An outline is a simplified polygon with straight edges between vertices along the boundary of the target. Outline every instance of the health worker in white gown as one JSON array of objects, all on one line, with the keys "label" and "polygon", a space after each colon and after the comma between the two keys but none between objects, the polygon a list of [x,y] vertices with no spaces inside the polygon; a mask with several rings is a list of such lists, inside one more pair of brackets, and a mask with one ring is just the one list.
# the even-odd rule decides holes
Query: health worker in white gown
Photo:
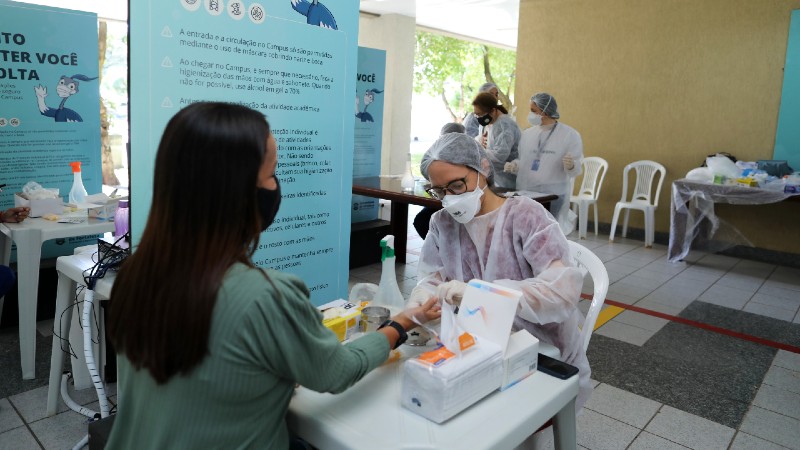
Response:
[{"label": "health worker in white gown", "polygon": [[519,146],[519,159],[504,165],[504,172],[516,174],[516,189],[558,195],[558,199],[551,202],[550,211],[562,227],[562,231],[568,235],[574,228],[574,219],[570,219],[569,209],[570,205],[569,201],[571,184],[570,179],[580,175],[583,156],[583,146],[580,134],[573,128],[559,121],[560,116],[555,98],[547,93],[537,93],[531,97],[528,121],[532,126],[523,132]]},{"label": "health worker in white gown", "polygon": [[419,264],[418,283],[409,300],[410,304],[423,303],[435,292],[439,299],[454,304],[459,302],[469,281],[477,278],[509,287],[524,293],[514,321],[514,329],[525,329],[542,341],[556,346],[560,351],[562,360],[579,368],[580,386],[576,406],[579,410],[591,395],[590,368],[580,337],[579,325],[584,323],[584,317],[578,308],[583,279],[582,272],[570,264],[567,241],[558,224],[542,205],[527,197],[502,198],[489,189],[493,181],[494,172],[487,154],[475,140],[462,133],[450,133],[441,136],[424,155],[421,164],[421,172],[431,183],[427,190],[430,195],[441,199],[443,208],[432,216],[429,231],[422,248]]}]

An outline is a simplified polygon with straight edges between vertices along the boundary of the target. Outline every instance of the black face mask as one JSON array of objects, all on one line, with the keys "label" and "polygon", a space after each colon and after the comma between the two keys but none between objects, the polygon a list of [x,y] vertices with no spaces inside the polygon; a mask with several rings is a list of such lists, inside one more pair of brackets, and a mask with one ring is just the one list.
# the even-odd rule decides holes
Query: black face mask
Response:
[{"label": "black face mask", "polygon": [[492,121],[492,117],[491,113],[490,113],[485,114],[485,115],[477,117],[477,120],[480,125],[485,127],[485,126],[489,125]]},{"label": "black face mask", "polygon": [[279,182],[277,177],[275,177],[276,189],[271,190],[260,187],[257,188],[257,193],[258,209],[261,222],[261,230],[264,231],[272,224],[277,213],[281,202],[281,191]]}]

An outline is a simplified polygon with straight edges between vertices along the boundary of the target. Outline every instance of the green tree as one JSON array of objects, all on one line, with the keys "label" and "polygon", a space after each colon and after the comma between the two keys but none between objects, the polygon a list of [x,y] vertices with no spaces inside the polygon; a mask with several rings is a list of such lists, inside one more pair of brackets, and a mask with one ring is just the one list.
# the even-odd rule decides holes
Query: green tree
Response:
[{"label": "green tree", "polygon": [[512,51],[453,38],[425,31],[417,31],[416,36],[415,73],[414,92],[440,97],[454,121],[461,122],[465,115],[472,110],[471,101],[478,92],[478,88],[485,82],[493,82],[498,86],[500,93],[500,101],[510,112],[513,106],[513,93],[516,62],[516,53]]}]

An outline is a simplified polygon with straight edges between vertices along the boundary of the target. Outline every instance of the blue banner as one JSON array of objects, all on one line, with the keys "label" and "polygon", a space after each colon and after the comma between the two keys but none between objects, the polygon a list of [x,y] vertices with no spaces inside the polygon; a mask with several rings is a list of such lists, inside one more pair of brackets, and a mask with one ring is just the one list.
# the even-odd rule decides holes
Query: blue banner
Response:
[{"label": "blue banner", "polygon": [[[359,46],[356,82],[354,154],[353,161],[353,177],[371,177],[380,175],[383,116],[384,102],[386,51]],[[351,219],[353,223],[377,219],[379,211],[379,202],[376,198],[361,196],[353,196],[352,201]]]},{"label": "blue banner", "polygon": [[278,177],[281,181],[282,205],[274,224],[263,235],[254,259],[257,265],[295,273],[309,285],[315,305],[347,295],[350,219],[349,214],[352,180],[353,117],[351,100],[354,96],[359,3],[355,0],[315,3],[299,0],[276,0],[252,2],[213,0],[132,1],[130,6],[132,233],[135,241],[140,237],[151,204],[153,168],[157,146],[166,123],[179,109],[196,101],[215,100],[242,104],[265,113],[278,143]]},{"label": "blue banner", "polygon": [[774,153],[774,159],[781,160],[787,160],[789,165],[796,171],[800,171],[800,117],[800,10],[794,10],[791,17],[784,74],[784,79]]},{"label": "blue banner", "polygon": [[[14,205],[13,195],[29,181],[34,181],[46,188],[58,188],[60,195],[65,201],[72,185],[73,177],[69,163],[76,160],[82,162],[82,177],[85,188],[90,194],[101,192],[100,113],[97,16],[91,13],[0,0],[0,116],[0,184],[7,184],[0,198],[0,208],[5,209]],[[97,241],[95,236],[48,241],[43,247],[44,258],[70,254],[75,247]]]}]

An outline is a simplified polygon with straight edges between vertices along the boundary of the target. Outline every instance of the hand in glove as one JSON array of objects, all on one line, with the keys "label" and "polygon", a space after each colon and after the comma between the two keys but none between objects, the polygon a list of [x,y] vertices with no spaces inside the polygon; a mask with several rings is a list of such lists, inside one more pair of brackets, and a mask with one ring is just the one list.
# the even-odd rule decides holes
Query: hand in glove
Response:
[{"label": "hand in glove", "polygon": [[569,154],[567,154],[562,158],[562,162],[564,167],[566,171],[572,170],[575,166],[573,157]]},{"label": "hand in glove", "polygon": [[457,306],[461,303],[467,285],[463,281],[453,280],[440,284],[437,289],[437,294],[440,299],[452,305]]},{"label": "hand in glove", "polygon": [[441,314],[441,307],[439,304],[437,299],[432,297],[421,305],[409,307],[392,319],[396,321],[402,325],[407,330],[436,319],[440,318]]},{"label": "hand in glove", "polygon": [[425,304],[429,299],[433,298],[437,298],[435,294],[431,293],[430,289],[434,288],[427,288],[417,285],[413,290],[407,302],[407,308],[411,308],[421,306]]},{"label": "hand in glove", "polygon": [[515,174],[517,174],[519,169],[518,164],[519,159],[515,159],[515,160],[508,162],[505,163],[504,168],[504,172]]}]

